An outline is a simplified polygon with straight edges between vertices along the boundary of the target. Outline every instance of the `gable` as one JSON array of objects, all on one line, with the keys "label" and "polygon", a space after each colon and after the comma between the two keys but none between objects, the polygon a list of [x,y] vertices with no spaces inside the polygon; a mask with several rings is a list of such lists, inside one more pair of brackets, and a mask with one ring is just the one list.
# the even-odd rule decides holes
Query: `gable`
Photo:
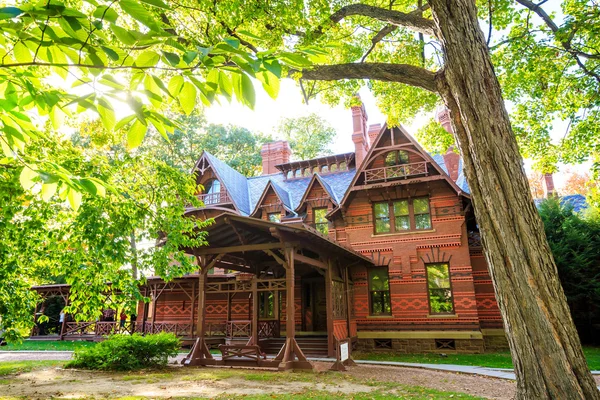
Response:
[{"label": "gable", "polygon": [[[375,139],[364,160],[340,203],[340,207],[344,206],[353,191],[378,187],[388,187],[437,180],[443,180],[459,194],[468,196],[468,192],[463,191],[449,176],[446,172],[402,127],[390,128],[385,124]],[[386,164],[386,157],[392,153],[396,153],[396,160],[402,160],[394,165]]]},{"label": "gable", "polygon": [[253,216],[258,216],[261,210],[265,208],[271,209],[281,207],[289,212],[293,213],[293,209],[291,207],[291,203],[289,194],[277,184],[271,180],[269,180],[255,206],[250,215]]}]

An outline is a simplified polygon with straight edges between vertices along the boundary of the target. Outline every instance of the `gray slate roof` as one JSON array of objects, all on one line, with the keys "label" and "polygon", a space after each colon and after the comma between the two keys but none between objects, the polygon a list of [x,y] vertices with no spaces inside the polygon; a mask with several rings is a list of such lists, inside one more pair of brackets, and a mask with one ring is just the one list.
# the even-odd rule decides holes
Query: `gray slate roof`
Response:
[{"label": "gray slate roof", "polygon": [[[574,195],[559,196],[561,206],[568,206],[573,207],[574,212],[578,213],[588,208],[588,203],[587,205],[586,197],[580,194],[572,194]],[[538,208],[545,199],[533,199]]]},{"label": "gray slate roof", "polygon": [[[205,151],[210,163],[242,215],[246,216],[251,214],[255,209],[269,181],[285,206],[290,210],[295,210],[299,205],[301,200],[305,193],[313,175],[303,178],[286,180],[284,174],[280,172],[273,174],[247,178],[222,161]],[[356,173],[354,168],[347,171],[341,171],[319,175],[325,189],[336,203],[340,203],[349,187]],[[463,173],[462,159],[459,164],[459,175],[456,183],[465,193],[470,194],[469,188]],[[447,171],[442,154],[431,155],[436,163],[447,173]]]},{"label": "gray slate roof", "polygon": [[[463,165],[463,161],[461,157],[459,160],[458,173],[458,177],[456,181],[457,186],[466,194],[470,194],[470,189],[467,182],[466,178],[464,174]],[[439,154],[433,154],[429,153],[435,162],[449,175],[447,167],[446,167],[443,155]]]}]

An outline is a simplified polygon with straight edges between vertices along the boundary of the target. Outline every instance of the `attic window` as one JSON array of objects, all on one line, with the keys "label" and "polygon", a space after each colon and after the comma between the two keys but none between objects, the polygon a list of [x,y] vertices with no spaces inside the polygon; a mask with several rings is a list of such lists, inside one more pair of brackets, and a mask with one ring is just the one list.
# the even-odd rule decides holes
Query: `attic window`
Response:
[{"label": "attic window", "polygon": [[401,150],[397,150],[399,151],[393,151],[386,154],[385,161],[385,165],[388,166],[392,166],[406,164],[409,162],[409,157],[408,152]]},{"label": "attic window", "polygon": [[286,177],[287,175],[287,179],[292,179],[294,176],[294,171],[290,171],[292,170],[288,171]]},{"label": "attic window", "polygon": [[309,168],[305,168],[304,170],[304,174],[302,174],[306,177],[310,177],[311,175],[311,169]]},{"label": "attic window", "polygon": [[339,168],[342,172],[343,171],[347,170],[347,164],[346,162],[342,162],[339,164]]},{"label": "attic window", "polygon": [[296,178],[300,178],[302,175],[302,171],[301,169],[297,169],[295,172],[295,176]]},{"label": "attic window", "polygon": [[332,164],[330,168],[331,173],[332,172],[336,172],[338,169],[338,168],[337,164]]},{"label": "attic window", "polygon": [[322,173],[328,173],[329,171],[329,167],[326,165],[324,165],[321,170]]}]

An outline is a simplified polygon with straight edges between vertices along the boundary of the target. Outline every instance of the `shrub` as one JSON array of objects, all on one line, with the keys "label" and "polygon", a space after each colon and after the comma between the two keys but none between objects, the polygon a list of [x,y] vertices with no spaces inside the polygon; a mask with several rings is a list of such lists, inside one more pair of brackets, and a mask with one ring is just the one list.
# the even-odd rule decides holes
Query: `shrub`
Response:
[{"label": "shrub", "polygon": [[180,341],[173,333],[167,333],[151,334],[144,336],[136,333],[132,335],[112,335],[106,340],[93,347],[76,349],[73,360],[66,364],[66,368],[79,368],[99,370],[130,371],[145,368],[166,366],[169,357],[176,356],[180,346]]}]

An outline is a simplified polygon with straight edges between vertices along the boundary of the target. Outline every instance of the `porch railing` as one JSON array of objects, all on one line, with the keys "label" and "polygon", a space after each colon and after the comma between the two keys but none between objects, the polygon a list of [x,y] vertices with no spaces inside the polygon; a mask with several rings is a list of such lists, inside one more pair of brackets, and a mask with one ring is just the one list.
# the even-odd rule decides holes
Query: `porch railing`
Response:
[{"label": "porch railing", "polygon": [[364,171],[365,180],[365,184],[380,182],[385,182],[389,180],[393,180],[420,175],[428,175],[427,162],[419,162],[415,163],[406,164],[370,169]]},{"label": "porch railing", "polygon": [[202,194],[197,195],[197,198],[205,204],[205,206],[230,203],[232,202],[228,192],[226,191],[216,193]]},{"label": "porch railing", "polygon": [[[122,327],[119,321],[96,321],[92,322],[66,322],[62,337],[96,336],[101,337],[113,334],[126,333],[151,333],[170,332],[180,337],[190,337],[194,336],[195,330],[195,324],[169,321],[154,322],[128,322]],[[225,323],[207,323],[207,336],[225,336]]]},{"label": "porch railing", "polygon": [[[227,321],[226,338],[244,338],[252,336],[252,320],[233,320],[231,321]],[[277,320],[263,320],[258,322],[258,337],[262,339],[267,338],[280,337],[280,322]]]}]

